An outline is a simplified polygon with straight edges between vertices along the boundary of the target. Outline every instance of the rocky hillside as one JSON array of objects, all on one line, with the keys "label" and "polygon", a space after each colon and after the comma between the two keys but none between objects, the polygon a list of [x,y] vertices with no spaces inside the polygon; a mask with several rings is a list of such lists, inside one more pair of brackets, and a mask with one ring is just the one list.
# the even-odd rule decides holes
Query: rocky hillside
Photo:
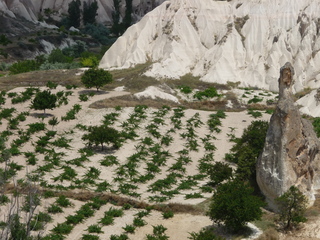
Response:
[{"label": "rocky hillside", "polygon": [[196,76],[200,76],[202,81],[222,83],[240,82],[242,86],[257,87],[277,91],[278,87],[279,68],[287,62],[291,62],[296,71],[296,77],[293,91],[297,92],[308,86],[314,88],[319,87],[320,73],[319,63],[320,59],[319,17],[320,9],[320,2],[311,0],[246,0],[218,1],[188,0],[172,0],[166,2],[146,15],[141,21],[131,27],[106,53],[99,66],[107,69],[122,68],[128,68],[149,61],[153,63],[145,73],[146,75],[161,78],[178,78],[189,73]]},{"label": "rocky hillside", "polygon": [[[54,13],[53,17],[60,19],[61,15],[67,13],[68,5],[72,0],[38,0],[34,1],[28,0],[0,0],[0,11],[5,13],[12,17],[19,16],[34,22],[38,21],[39,14],[44,14],[44,9],[51,9]],[[138,19],[142,17],[145,13],[151,10],[157,6],[165,0],[133,0],[133,7],[135,18]],[[103,23],[112,21],[113,0],[97,0],[98,4],[98,14],[97,21]],[[125,10],[125,0],[121,0],[121,7],[123,14]],[[94,0],[81,0],[83,6],[83,2],[91,2]]]}]

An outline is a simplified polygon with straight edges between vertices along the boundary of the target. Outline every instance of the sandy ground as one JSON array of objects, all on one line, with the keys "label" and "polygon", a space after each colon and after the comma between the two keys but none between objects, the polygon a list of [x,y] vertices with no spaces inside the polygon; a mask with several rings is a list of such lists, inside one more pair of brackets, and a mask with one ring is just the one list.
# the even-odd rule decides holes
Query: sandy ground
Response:
[{"label": "sandy ground", "polygon": [[[177,239],[181,240],[188,239],[190,232],[197,232],[202,228],[212,225],[211,220],[206,216],[183,214],[177,214],[172,218],[168,220],[163,219],[161,213],[152,210],[152,213],[143,219],[149,224],[145,226],[137,229],[135,233],[129,235],[130,239],[137,240],[144,239],[147,234],[152,234],[152,226],[162,224],[169,229],[165,233],[172,239]],[[114,109],[91,109],[87,107],[93,102],[107,98],[123,95],[128,93],[120,91],[103,92],[91,98],[86,102],[79,102],[78,93],[83,93],[85,89],[76,89],[68,99],[69,104],[52,110],[47,110],[47,113],[60,119],[75,104],[81,104],[82,109],[77,115],[77,119],[61,123],[53,129],[62,135],[75,129],[75,125],[79,123],[87,126],[100,124],[105,114],[110,113]],[[228,138],[232,130],[236,137],[240,137],[243,131],[253,120],[269,120],[271,115],[267,114],[263,114],[262,118],[254,119],[245,112],[227,112],[226,118],[222,120],[221,132],[215,135],[216,139],[214,143],[217,148],[215,152],[215,161],[223,161],[225,153],[227,153],[232,145]],[[123,227],[127,224],[131,224],[137,209],[127,210],[124,216],[116,220],[114,224],[110,226],[105,226],[101,229],[105,232],[99,235],[101,239],[108,239],[113,234],[119,234],[123,233]],[[96,224],[111,205],[107,204],[97,211],[94,216],[88,219],[81,224],[77,224],[67,239],[81,239],[82,234],[87,233],[86,228],[92,224]],[[81,138],[83,132],[79,131],[75,131],[69,134],[72,135],[71,150],[57,149],[57,151],[64,151],[66,154],[65,160],[70,160],[80,156],[76,149],[84,148],[84,144]],[[45,232],[48,233],[57,223],[61,223],[65,221],[65,217],[73,213],[83,205],[83,202],[72,200],[73,206],[65,209],[64,213],[54,215],[54,221],[46,226]],[[28,124],[36,121],[35,116],[41,112],[29,109],[30,102],[12,105],[8,100],[5,108],[14,107],[17,112],[29,111],[30,113],[26,121],[20,124],[21,128],[27,127]],[[306,224],[305,228],[309,230],[300,233],[295,239],[316,239],[320,238],[319,221],[314,221]],[[113,154],[118,157],[120,162],[124,163],[127,157],[135,151],[135,145],[131,142],[126,144],[118,151]],[[101,168],[99,161],[106,153],[99,153],[91,157],[89,163],[85,163],[85,168],[80,168],[76,170],[80,176],[85,174],[87,168],[92,167]],[[203,148],[199,151],[190,153],[191,159],[195,159],[187,168],[186,175],[192,175],[197,174],[196,166],[197,161],[203,154]],[[185,110],[185,115],[184,119],[189,119],[198,112],[201,120],[205,121],[212,112],[193,110]],[[171,152],[176,152],[183,149],[184,140],[179,137],[174,135],[174,142],[166,149]],[[182,194],[176,196],[169,201],[174,202],[188,204],[198,204],[205,199],[190,199],[186,200]],[[132,108],[124,108],[121,113],[119,122],[125,121],[132,112]],[[142,194],[140,200],[147,200],[151,194],[147,192],[147,185],[140,187],[138,191]],[[201,127],[196,130],[200,138],[210,133],[206,127]],[[60,173],[59,170],[48,173],[44,178],[49,182]],[[102,180],[112,181],[112,174],[102,169]],[[30,172],[36,168],[36,166],[28,166],[25,170],[18,173],[17,179],[24,177],[26,170]],[[52,203],[54,199],[47,199],[38,210],[44,209]],[[161,133],[164,135],[170,125],[168,118],[166,118],[166,125],[161,128]],[[29,142],[20,151],[32,151],[32,146]],[[157,175],[157,179],[165,177],[168,168],[164,168],[161,174]],[[137,131],[140,137],[145,136],[144,127]],[[167,167],[174,163],[174,157],[166,163]],[[13,161],[22,162],[21,156],[16,156]],[[0,131],[6,130],[6,124],[0,125]],[[59,86],[54,92],[65,90],[65,88]],[[150,117],[155,109],[148,109],[148,114]],[[23,88],[18,88],[11,91],[16,92],[23,91]],[[18,136],[11,136],[9,142]],[[210,192],[203,197],[211,197]],[[46,118],[42,121],[46,122],[51,118]],[[149,123],[147,121],[143,123],[144,126]],[[44,161],[39,156],[41,164]],[[115,171],[114,167],[108,170]]]}]

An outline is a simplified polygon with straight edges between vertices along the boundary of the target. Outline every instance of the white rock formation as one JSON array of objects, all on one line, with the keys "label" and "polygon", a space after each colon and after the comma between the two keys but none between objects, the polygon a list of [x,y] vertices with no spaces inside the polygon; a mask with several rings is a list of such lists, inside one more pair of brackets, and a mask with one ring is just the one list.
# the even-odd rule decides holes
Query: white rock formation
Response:
[{"label": "white rock formation", "polygon": [[149,61],[153,63],[145,75],[161,78],[178,78],[188,73],[201,77],[203,81],[220,83],[235,82],[241,82],[241,86],[249,86],[278,91],[278,69],[288,61],[292,62],[296,72],[296,81],[292,91],[299,91],[308,85],[320,87],[320,65],[320,41],[319,34],[320,24],[318,20],[320,11],[320,1],[308,0],[235,0],[231,1],[195,0],[171,0],[164,3],[143,17],[141,21],[129,28],[106,53],[100,63],[100,68],[113,69],[128,68]]},{"label": "white rock formation", "polygon": [[287,63],[281,68],[279,82],[279,99],[275,111],[271,117],[263,151],[257,162],[256,167],[257,182],[261,191],[265,196],[270,208],[274,210],[278,210],[274,200],[283,194],[292,186],[297,186],[300,190],[306,196],[309,201],[309,206],[313,205],[315,197],[315,189],[320,189],[320,142],[315,133],[311,124],[308,120],[302,118],[298,109],[294,104],[292,90],[293,79],[294,71],[290,63]]},{"label": "white rock formation", "polygon": [[[0,0],[0,11],[4,12],[12,17],[16,16],[20,16],[30,21],[37,22],[39,13],[43,13],[44,9],[48,8],[54,11],[57,11],[56,17],[60,18],[61,14],[67,13],[68,5],[72,0]],[[142,17],[145,13],[151,10],[165,0],[133,0],[133,5],[134,17],[138,18]],[[113,0],[97,0],[98,6],[98,12],[97,21],[103,23],[112,21]],[[121,10],[124,15],[125,9],[125,0],[121,0]],[[90,2],[93,0],[81,0],[83,6],[83,1]]]}]

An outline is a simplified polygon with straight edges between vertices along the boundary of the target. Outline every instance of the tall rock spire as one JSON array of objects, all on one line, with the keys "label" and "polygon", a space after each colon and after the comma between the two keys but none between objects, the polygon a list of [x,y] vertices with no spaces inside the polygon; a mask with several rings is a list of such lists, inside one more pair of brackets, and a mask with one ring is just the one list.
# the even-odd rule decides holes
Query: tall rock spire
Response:
[{"label": "tall rock spire", "polygon": [[276,109],[271,118],[263,152],[258,160],[256,169],[257,173],[257,182],[271,209],[278,210],[273,200],[280,196],[285,192],[293,185],[297,186],[306,196],[309,201],[309,205],[312,205],[314,200],[314,190],[320,187],[319,169],[320,167],[320,143],[315,133],[311,124],[308,120],[302,118],[298,109],[294,103],[292,91],[294,69],[290,63],[286,63],[280,70],[279,87],[279,98]]}]

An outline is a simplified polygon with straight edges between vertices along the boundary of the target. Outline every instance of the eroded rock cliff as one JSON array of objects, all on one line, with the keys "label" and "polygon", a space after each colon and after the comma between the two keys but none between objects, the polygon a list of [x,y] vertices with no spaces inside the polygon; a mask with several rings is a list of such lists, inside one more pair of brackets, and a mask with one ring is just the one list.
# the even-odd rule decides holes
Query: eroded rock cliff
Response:
[{"label": "eroded rock cliff", "polygon": [[314,200],[314,190],[319,188],[320,147],[320,143],[315,133],[311,124],[308,120],[302,118],[298,109],[295,105],[293,98],[292,90],[294,70],[290,63],[286,63],[280,70],[279,87],[279,98],[276,109],[271,118],[263,152],[258,160],[256,169],[257,173],[257,182],[263,194],[265,195],[270,208],[276,210],[274,199],[281,195],[285,192],[293,185],[297,186],[307,197],[309,201],[309,205],[312,205]]},{"label": "eroded rock cliff", "polygon": [[[44,9],[50,9],[56,13],[57,18],[61,17],[62,15],[67,13],[69,3],[73,0],[7,0],[0,0],[0,11],[4,12],[12,17],[16,15],[24,18],[30,21],[38,21],[39,14],[43,14]],[[157,6],[165,0],[133,0],[132,4],[133,6],[133,17],[138,19]],[[98,12],[97,21],[103,23],[112,21],[113,0],[97,0],[98,6]],[[125,0],[121,0],[120,4],[122,15],[124,15],[125,7]],[[94,0],[81,0],[83,7],[83,2],[91,2]]]},{"label": "eroded rock cliff", "polygon": [[229,82],[241,82],[240,86],[246,87],[250,86],[278,91],[277,81],[279,68],[291,59],[296,72],[296,80],[293,89],[299,91],[307,87],[316,88],[320,87],[320,37],[319,33],[320,25],[319,17],[320,7],[320,1],[308,0],[246,0],[219,1],[189,0],[171,0],[165,2],[147,15],[130,29],[107,51],[99,66],[106,69],[131,67],[150,61],[152,66],[147,70],[146,75],[159,78],[177,78],[190,73],[204,81],[225,84]]}]

